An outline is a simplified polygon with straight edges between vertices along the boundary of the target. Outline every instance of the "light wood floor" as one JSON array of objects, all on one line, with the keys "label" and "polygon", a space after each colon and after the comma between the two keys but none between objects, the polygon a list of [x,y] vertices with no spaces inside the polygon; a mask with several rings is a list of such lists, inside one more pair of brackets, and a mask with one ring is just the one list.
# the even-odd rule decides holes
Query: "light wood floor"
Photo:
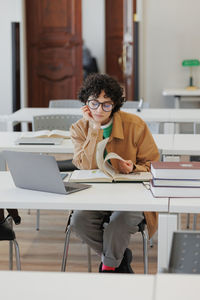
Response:
[{"label": "light wood floor", "polygon": [[[40,224],[40,231],[35,231],[36,219],[36,211],[32,210],[29,215],[27,210],[21,210],[20,215],[22,218],[22,222],[19,226],[14,226],[18,243],[20,248],[21,264],[22,270],[45,271],[60,271],[62,258],[65,235],[65,229],[67,218],[67,212],[59,211],[41,211]],[[72,233],[70,240],[70,246],[67,267],[67,272],[87,272],[87,246],[83,243]],[[142,238],[140,233],[131,236],[130,247],[133,253],[133,259],[132,266],[136,274],[137,273],[143,273]],[[149,273],[155,274],[157,269],[157,238],[155,234],[153,241],[154,245],[153,248],[149,248]],[[8,242],[0,242],[0,270],[8,270]],[[98,272],[98,267],[101,259],[92,251],[92,272]],[[185,226],[185,214],[183,217],[183,226]],[[16,269],[15,264],[15,259],[14,262],[14,269]]]}]

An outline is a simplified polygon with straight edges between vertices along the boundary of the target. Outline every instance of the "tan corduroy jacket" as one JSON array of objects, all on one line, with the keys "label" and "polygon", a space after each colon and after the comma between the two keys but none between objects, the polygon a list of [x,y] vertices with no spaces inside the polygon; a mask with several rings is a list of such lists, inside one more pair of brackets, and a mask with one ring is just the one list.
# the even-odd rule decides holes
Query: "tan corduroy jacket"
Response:
[{"label": "tan corduroy jacket", "polygon": [[[146,124],[142,119],[135,115],[120,111],[113,114],[113,126],[110,138],[106,148],[108,153],[111,152],[115,152],[126,160],[132,160],[135,167],[134,171],[150,171],[150,162],[159,160],[159,152],[152,136]],[[71,138],[74,145],[74,154],[73,163],[80,169],[93,169],[97,168],[96,157],[96,149],[97,143],[103,139],[103,129],[93,129],[90,125],[88,121],[84,119],[81,119],[72,125],[70,130],[71,134]],[[144,212],[150,238],[154,234],[157,229],[157,213],[153,212]],[[117,160],[110,160],[115,169],[118,169],[118,165]]]}]

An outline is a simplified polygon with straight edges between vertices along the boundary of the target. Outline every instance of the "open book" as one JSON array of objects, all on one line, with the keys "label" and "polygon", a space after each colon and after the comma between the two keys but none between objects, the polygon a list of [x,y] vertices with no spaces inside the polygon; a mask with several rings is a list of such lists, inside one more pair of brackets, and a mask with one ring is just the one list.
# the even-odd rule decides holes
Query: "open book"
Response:
[{"label": "open book", "polygon": [[112,166],[109,162],[110,159],[113,159],[124,160],[124,159],[115,153],[111,152],[107,154],[105,158],[104,157],[104,151],[109,138],[107,138],[98,143],[97,148],[96,154],[96,158],[97,164],[99,169],[91,170],[74,170],[70,178],[71,183],[72,182],[97,182],[130,181],[149,181],[152,177],[151,173],[149,172],[135,172],[127,174],[118,173]]},{"label": "open book", "polygon": [[70,137],[70,132],[68,131],[60,130],[54,129],[56,130],[43,130],[35,131],[23,132],[21,136],[21,138],[60,138],[69,139]]}]

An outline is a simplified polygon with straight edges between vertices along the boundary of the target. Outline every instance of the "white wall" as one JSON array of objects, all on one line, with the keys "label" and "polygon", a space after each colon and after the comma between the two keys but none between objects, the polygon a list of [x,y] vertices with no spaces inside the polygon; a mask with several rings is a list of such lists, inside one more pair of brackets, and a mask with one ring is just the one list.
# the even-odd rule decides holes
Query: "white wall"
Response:
[{"label": "white wall", "polygon": [[[200,19],[199,15],[200,9],[200,0],[143,0],[144,15],[143,22],[143,62],[141,84],[141,93],[148,102],[149,100],[151,107],[173,107],[173,98],[165,98],[162,94],[163,88],[183,88],[187,86],[189,82],[189,69],[180,65],[184,59],[200,59],[200,37],[199,33],[200,25]],[[196,67],[195,71],[195,84],[200,86],[200,67]]]},{"label": "white wall", "polygon": [[98,65],[100,72],[104,73],[105,71],[105,5],[104,0],[82,0],[82,35],[85,45],[90,49],[93,56],[96,57]]},{"label": "white wall", "polygon": [[[11,38],[11,22],[22,22],[23,0],[0,0],[0,42],[1,40],[0,47],[0,114],[8,114],[12,112],[12,61]],[[22,78],[21,85],[22,90],[21,90],[23,102],[24,100],[24,87],[23,80],[24,76],[23,71],[24,68],[23,59],[21,61],[21,67],[22,71],[21,78]],[[21,43],[23,43],[23,35],[21,31]],[[23,48],[21,53],[23,56]],[[22,24],[21,28],[22,30],[23,26]]]}]

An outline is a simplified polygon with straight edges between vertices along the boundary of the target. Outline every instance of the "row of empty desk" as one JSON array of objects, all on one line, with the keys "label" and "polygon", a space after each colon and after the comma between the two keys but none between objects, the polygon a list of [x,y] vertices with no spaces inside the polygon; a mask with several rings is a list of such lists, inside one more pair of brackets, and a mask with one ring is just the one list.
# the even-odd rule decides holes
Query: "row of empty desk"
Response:
[{"label": "row of empty desk", "polygon": [[119,300],[123,299],[152,300],[197,300],[200,293],[200,287],[199,283],[200,279],[200,275],[181,275],[169,274],[147,275],[110,274],[106,274],[103,276],[102,274],[76,273],[69,273],[25,272],[12,272],[0,271],[1,293],[2,298],[8,300],[15,299],[18,295],[21,300],[42,300],[46,299],[51,300],[69,298],[75,300],[81,299],[84,300],[93,300],[112,299]]}]

